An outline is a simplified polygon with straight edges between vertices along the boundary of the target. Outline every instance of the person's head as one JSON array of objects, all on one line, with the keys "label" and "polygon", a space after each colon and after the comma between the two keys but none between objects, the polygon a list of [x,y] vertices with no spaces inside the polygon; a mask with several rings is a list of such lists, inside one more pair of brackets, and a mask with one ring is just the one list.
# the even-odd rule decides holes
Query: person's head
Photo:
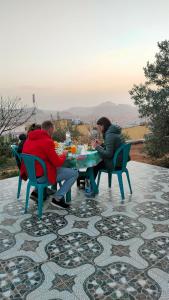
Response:
[{"label": "person's head", "polygon": [[19,140],[21,141],[25,141],[27,137],[26,134],[23,133],[19,135]]},{"label": "person's head", "polygon": [[28,129],[28,134],[31,130],[32,131],[36,130],[41,129],[41,125],[39,124],[34,123],[30,125]]},{"label": "person's head", "polygon": [[49,120],[43,122],[41,127],[42,127],[43,130],[46,130],[49,135],[52,136],[53,132],[54,132],[54,128],[53,123]]},{"label": "person's head", "polygon": [[97,122],[97,128],[100,133],[104,134],[108,129],[111,125],[111,123],[109,119],[105,117],[101,117]]}]

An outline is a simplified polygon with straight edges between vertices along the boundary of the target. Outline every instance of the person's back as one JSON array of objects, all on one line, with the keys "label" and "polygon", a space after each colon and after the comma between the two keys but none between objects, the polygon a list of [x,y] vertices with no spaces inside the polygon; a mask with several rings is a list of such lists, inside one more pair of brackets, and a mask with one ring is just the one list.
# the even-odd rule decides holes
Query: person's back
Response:
[{"label": "person's back", "polygon": [[[121,129],[118,125],[112,124],[105,133],[104,141],[105,147],[103,154],[103,157],[105,162],[105,166],[109,169],[113,168],[112,161],[112,160],[117,149],[124,143],[124,139],[121,133]],[[117,163],[117,167],[119,167],[120,168],[122,164],[122,155],[119,155]]]},{"label": "person's back", "polygon": [[[41,129],[37,130],[31,131],[28,133],[28,137],[24,144],[23,150],[22,152],[36,156],[42,159],[46,164],[48,179],[51,184],[55,184],[56,180],[56,169],[57,167],[61,167],[65,160],[65,155],[58,156],[55,151],[53,140],[51,138],[45,130],[39,130]],[[38,163],[36,166],[36,176],[39,177],[43,175],[43,171],[41,166]]]}]

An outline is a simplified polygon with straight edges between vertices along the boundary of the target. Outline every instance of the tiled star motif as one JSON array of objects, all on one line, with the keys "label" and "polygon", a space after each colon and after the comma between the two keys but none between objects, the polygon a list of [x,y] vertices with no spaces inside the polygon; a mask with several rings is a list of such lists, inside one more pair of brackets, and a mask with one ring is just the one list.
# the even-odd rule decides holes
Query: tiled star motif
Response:
[{"label": "tiled star motif", "polygon": [[111,252],[113,256],[121,256],[119,257],[124,256],[130,256],[130,248],[129,246],[117,245],[113,245],[111,249]]},{"label": "tiled star motif", "polygon": [[21,245],[20,250],[29,251],[36,251],[36,250],[38,247],[40,242],[38,241],[29,241],[25,240],[23,244]]},{"label": "tiled star motif", "polygon": [[70,276],[66,274],[61,276],[56,274],[54,280],[52,281],[52,285],[50,289],[50,290],[55,289],[59,290],[61,292],[65,290],[67,290],[72,293],[74,291],[72,290],[74,283],[75,285],[75,280],[76,276]]},{"label": "tiled star motif", "polygon": [[156,199],[156,196],[153,194],[144,194],[144,198],[147,199],[151,200],[152,199]]},{"label": "tiled star motif", "polygon": [[53,232],[56,233],[60,228],[64,227],[67,223],[67,221],[61,216],[56,213],[44,213],[41,220],[40,221],[36,215],[35,215],[28,219],[24,220],[21,224],[22,229],[28,233],[29,235],[36,236],[41,236],[51,233],[49,232]]},{"label": "tiled star motif", "polygon": [[115,208],[117,212],[125,212],[126,211],[126,207],[124,206],[116,206],[116,208]]},{"label": "tiled star motif", "polygon": [[[40,268],[41,267],[36,266],[34,262],[30,259],[26,257],[19,257],[11,259],[2,261],[1,262],[2,269],[1,274],[1,278],[3,278],[2,283],[1,281],[0,298],[1,299],[17,299],[16,294],[19,292],[20,296],[18,299],[25,299],[26,295],[36,288],[41,284],[44,279],[44,276]],[[15,298],[14,297],[15,294]]]},{"label": "tiled star motif", "polygon": [[155,232],[160,232],[164,233],[165,232],[169,232],[169,225],[165,224],[153,224],[153,228]]},{"label": "tiled star motif", "polygon": [[138,252],[149,264],[149,266],[151,266],[156,263],[158,259],[160,259],[169,254],[169,237],[159,237],[149,240],[145,240],[144,244],[140,247]]},{"label": "tiled star motif", "polygon": [[100,213],[101,209],[100,209],[97,207],[93,206],[89,203],[82,203],[78,208],[72,207],[70,210],[70,212],[74,215],[82,218],[89,217],[93,216],[101,214]]},{"label": "tiled star motif", "polygon": [[75,221],[73,225],[73,228],[80,228],[78,229],[83,228],[87,228],[89,224],[89,222],[87,221]]},{"label": "tiled star motif", "polygon": [[88,277],[84,284],[84,288],[86,292],[90,299],[122,299],[120,300],[129,299],[159,299],[161,294],[161,290],[158,284],[152,279],[148,276],[147,272],[143,272],[126,263],[118,263],[113,263],[105,267],[99,268],[101,267],[96,267],[96,271],[92,275]]},{"label": "tiled star motif", "polygon": [[96,223],[96,228],[100,231],[102,235],[105,235],[116,240],[127,240],[131,238],[135,237],[139,234],[144,231],[145,227],[145,226],[136,220],[134,220],[126,216],[120,215],[116,215],[106,218],[104,218]]},{"label": "tiled star motif", "polygon": [[167,206],[161,203],[157,202],[149,201],[151,202],[148,202],[140,204],[137,205],[134,210],[140,215],[141,215],[152,220],[159,221],[161,221],[169,219],[169,206]]},{"label": "tiled star motif", "polygon": [[6,224],[8,226],[9,224],[9,226],[14,224],[16,221],[16,219],[11,219],[13,218],[7,219],[9,218],[5,219],[0,223],[0,224],[5,226]]},{"label": "tiled star motif", "polygon": [[8,231],[4,229],[0,229],[0,253],[9,249],[14,246],[16,242],[15,239],[14,235],[12,234]]},{"label": "tiled star motif", "polygon": [[164,192],[161,196],[162,199],[169,201],[169,192]]}]

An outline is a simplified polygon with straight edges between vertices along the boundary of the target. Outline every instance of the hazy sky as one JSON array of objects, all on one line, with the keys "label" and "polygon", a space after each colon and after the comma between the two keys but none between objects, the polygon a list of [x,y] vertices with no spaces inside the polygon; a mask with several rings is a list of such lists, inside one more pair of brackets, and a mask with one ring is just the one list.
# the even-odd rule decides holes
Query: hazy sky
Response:
[{"label": "hazy sky", "polygon": [[79,105],[88,106],[97,104],[106,101],[112,101],[116,103],[132,103],[128,93],[134,83],[144,82],[143,68],[148,60],[153,62],[154,55],[157,51],[157,42],[169,38],[169,0],[0,0],[0,96],[17,96],[22,98],[23,102],[32,105],[32,94],[35,93],[38,106],[40,108],[57,110]]}]

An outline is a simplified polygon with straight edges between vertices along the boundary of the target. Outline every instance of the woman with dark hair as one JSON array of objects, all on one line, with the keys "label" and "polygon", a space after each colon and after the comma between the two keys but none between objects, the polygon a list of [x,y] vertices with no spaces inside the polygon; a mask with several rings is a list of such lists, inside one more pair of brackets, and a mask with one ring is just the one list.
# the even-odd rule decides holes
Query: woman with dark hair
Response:
[{"label": "woman with dark hair", "polygon": [[[99,153],[103,160],[97,165],[93,168],[94,174],[95,179],[100,169],[105,169],[112,170],[113,168],[113,158],[116,151],[124,142],[124,139],[121,133],[121,129],[118,125],[112,124],[108,118],[104,117],[101,117],[97,122],[97,127],[98,131],[102,134],[104,142],[102,145],[102,142],[96,139],[92,141],[92,145]],[[118,158],[116,169],[121,169],[122,165],[122,156],[119,156],[119,160]]]}]

